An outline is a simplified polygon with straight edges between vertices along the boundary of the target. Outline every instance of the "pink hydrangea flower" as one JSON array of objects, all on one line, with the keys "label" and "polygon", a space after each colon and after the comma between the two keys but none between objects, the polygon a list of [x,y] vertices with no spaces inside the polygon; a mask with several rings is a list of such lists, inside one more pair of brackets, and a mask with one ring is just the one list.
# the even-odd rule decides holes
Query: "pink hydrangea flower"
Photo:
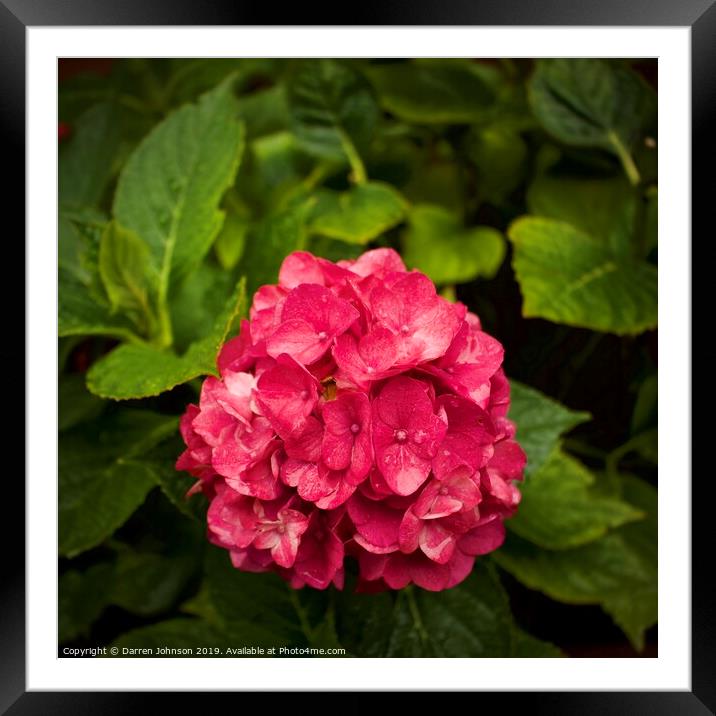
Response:
[{"label": "pink hydrangea flower", "polygon": [[253,299],[249,320],[242,321],[239,335],[226,342],[217,359],[220,376],[205,379],[198,405],[189,405],[179,427],[186,446],[176,465],[199,479],[188,492],[204,491],[210,502],[207,518],[209,540],[228,551],[234,567],[247,571],[275,571],[296,588],[343,587],[346,559],[356,561],[360,590],[399,589],[412,583],[434,592],[457,585],[470,573],[476,558],[498,548],[504,539],[504,522],[518,508],[525,455],[515,439],[515,425],[508,419],[509,385],[502,370],[503,348],[462,304],[445,301],[425,275],[407,270],[397,252],[378,248],[353,261],[332,262],[298,251],[284,260],[277,285],[260,287]]}]

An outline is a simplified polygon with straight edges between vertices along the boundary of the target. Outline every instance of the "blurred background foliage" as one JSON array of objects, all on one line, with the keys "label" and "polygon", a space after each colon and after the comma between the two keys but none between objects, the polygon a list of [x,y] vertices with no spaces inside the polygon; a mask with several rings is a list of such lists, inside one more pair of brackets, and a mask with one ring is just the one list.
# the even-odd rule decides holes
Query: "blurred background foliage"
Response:
[{"label": "blurred background foliage", "polygon": [[[435,60],[128,59],[124,60],[59,60],[59,90],[59,641],[61,646],[345,646],[350,656],[656,656],[657,310],[657,77],[655,60]],[[232,568],[224,551],[205,543],[205,499],[183,497],[192,480],[173,469],[181,447],[177,417],[198,395],[201,376],[214,372],[217,347],[234,333],[255,288],[274,281],[285,254],[301,248],[337,261],[378,246],[397,248],[408,265],[429,274],[445,297],[466,303],[506,348],[505,368],[513,384],[512,416],[529,459],[520,512],[509,524],[505,547],[479,562],[465,584],[437,595],[417,590],[369,595],[344,592],[291,591],[274,575],[246,575]]]}]

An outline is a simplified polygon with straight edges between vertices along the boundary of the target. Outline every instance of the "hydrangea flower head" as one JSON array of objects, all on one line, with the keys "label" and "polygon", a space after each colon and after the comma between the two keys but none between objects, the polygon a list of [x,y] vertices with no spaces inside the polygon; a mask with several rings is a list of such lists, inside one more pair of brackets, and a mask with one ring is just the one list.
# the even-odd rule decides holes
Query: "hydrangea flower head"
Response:
[{"label": "hydrangea flower head", "polygon": [[209,377],[204,381],[198,406],[190,405],[179,424],[186,446],[176,465],[199,479],[189,492],[204,491],[210,502],[207,518],[209,540],[228,551],[234,567],[251,572],[276,571],[294,587],[343,587],[346,558],[357,560],[360,590],[399,589],[412,583],[434,592],[454,586],[469,574],[477,557],[498,548],[505,538],[503,520],[515,513],[521,496],[514,482],[521,479],[526,457],[514,438],[515,426],[506,416],[509,406],[509,386],[502,370],[503,349],[499,342],[482,330],[479,319],[459,303],[451,303],[437,295],[434,284],[419,271],[407,271],[397,252],[377,248],[352,261],[333,263],[305,252],[294,252],[283,261],[277,285],[261,287],[254,296],[249,320],[242,322],[240,334],[226,343],[217,358],[221,378]]}]

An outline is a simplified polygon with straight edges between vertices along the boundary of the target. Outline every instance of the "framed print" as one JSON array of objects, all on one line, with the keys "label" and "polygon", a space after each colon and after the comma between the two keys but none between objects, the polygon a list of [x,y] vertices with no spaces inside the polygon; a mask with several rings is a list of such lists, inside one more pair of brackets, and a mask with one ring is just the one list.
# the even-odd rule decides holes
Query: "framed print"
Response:
[{"label": "framed print", "polygon": [[[299,24],[265,25],[264,13],[217,4],[210,12],[188,7],[179,24],[157,5],[6,3],[0,5],[7,156],[26,177],[26,484],[8,480],[7,502],[17,517],[25,504],[26,559],[8,572],[0,627],[5,660],[0,706],[11,714],[89,709],[121,713],[137,704],[131,691],[477,691],[549,714],[579,710],[707,713],[714,708],[712,605],[703,581],[711,542],[703,516],[710,483],[691,471],[691,225],[703,213],[710,132],[715,12],[709,1],[649,8],[510,3],[472,9],[414,7],[401,18],[385,11],[357,25]],[[8,206],[21,206],[19,182],[13,183]],[[24,531],[8,524],[10,546]]]}]

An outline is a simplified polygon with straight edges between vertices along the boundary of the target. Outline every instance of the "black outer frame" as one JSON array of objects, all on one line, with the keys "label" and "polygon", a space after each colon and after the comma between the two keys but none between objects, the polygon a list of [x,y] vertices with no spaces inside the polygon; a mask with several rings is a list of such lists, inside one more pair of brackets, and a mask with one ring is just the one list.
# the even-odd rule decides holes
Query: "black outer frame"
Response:
[{"label": "black outer frame", "polygon": [[[438,5],[424,0],[385,0],[379,8],[354,6],[351,25],[402,25],[667,26],[691,27],[692,59],[692,144],[699,149],[692,157],[692,223],[713,232],[709,200],[713,203],[712,163],[716,159],[713,116],[716,105],[716,0],[599,0],[542,0],[538,3],[520,0],[456,0]],[[6,184],[4,206],[23,206],[25,167],[22,138],[25,130],[25,27],[30,26],[152,25],[271,25],[277,10],[267,3],[259,6],[228,0],[200,3],[189,0],[63,0],[0,0],[0,145],[9,180]],[[488,701],[541,714],[691,714],[716,713],[716,607],[708,580],[713,560],[713,531],[705,516],[713,497],[712,476],[707,471],[692,481],[692,514],[700,517],[692,526],[692,692],[565,693],[481,693],[478,706],[484,709]],[[4,550],[0,596],[0,712],[14,716],[42,714],[117,714],[154,711],[165,706],[171,694],[38,692],[25,693],[25,605],[24,558],[18,550]],[[19,518],[15,524],[0,520],[1,545],[13,545],[24,529],[24,484],[9,473],[5,475],[4,501]],[[328,7],[298,5],[281,7],[281,25],[345,25],[334,4]],[[0,354],[6,375],[17,373],[17,355],[4,347],[10,342],[3,342]],[[342,700],[341,709],[348,705],[354,714],[365,711],[368,694],[356,694]],[[205,706],[205,695],[177,694],[183,706]],[[15,301],[9,283],[2,283],[11,312]],[[691,300],[695,309],[709,303],[706,293]],[[17,236],[24,235],[25,219],[17,210]],[[296,706],[277,693],[271,696],[272,707],[284,700],[289,708]],[[712,383],[699,386],[708,398],[713,396]],[[21,395],[13,395],[9,405],[24,405]],[[714,348],[706,348],[705,359],[716,359]],[[10,381],[9,389],[19,394],[19,382]],[[691,391],[691,377],[678,376]],[[697,421],[694,427],[704,433],[707,427]],[[8,230],[4,253],[11,249]],[[12,335],[25,335],[24,327]],[[671,418],[690,420],[690,415]],[[25,264],[21,254],[16,265]]]}]

